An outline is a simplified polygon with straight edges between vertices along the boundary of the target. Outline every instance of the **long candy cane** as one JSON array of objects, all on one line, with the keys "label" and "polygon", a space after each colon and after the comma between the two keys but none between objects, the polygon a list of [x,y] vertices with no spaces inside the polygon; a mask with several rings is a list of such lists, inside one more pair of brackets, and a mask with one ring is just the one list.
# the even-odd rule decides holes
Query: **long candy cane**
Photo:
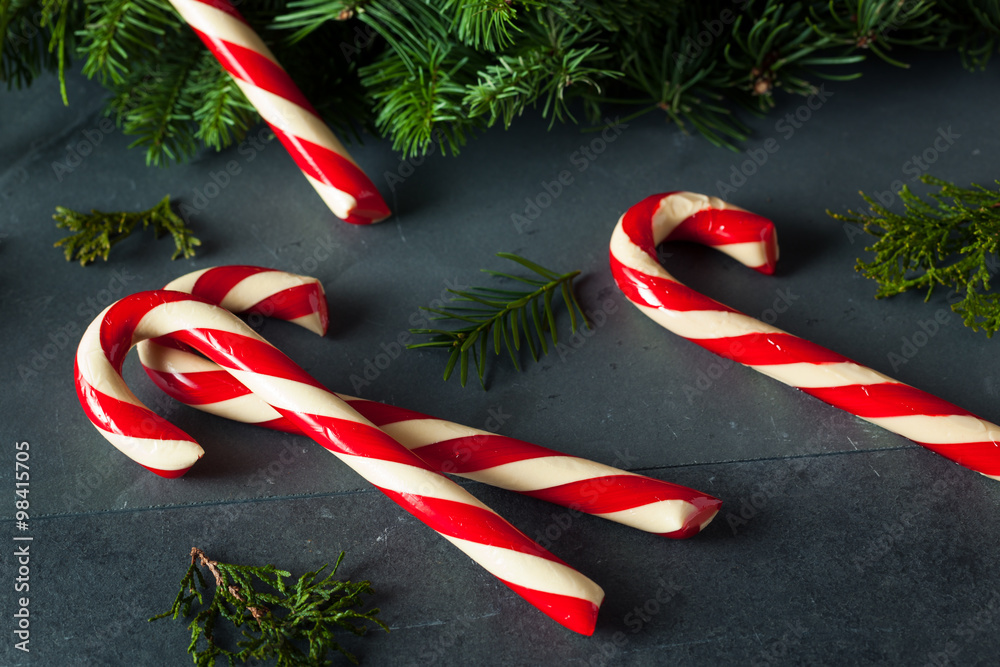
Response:
[{"label": "long candy cane", "polygon": [[987,422],[952,404],[854,362],[841,355],[746,316],[679,283],[658,263],[655,247],[666,240],[689,240],[709,245],[766,274],[772,273],[778,256],[775,229],[771,221],[717,199],[684,191],[651,196],[629,209],[618,222],[610,241],[610,259],[613,276],[624,293],[640,310],[667,329],[719,355],[741,363],[898,434],[984,475],[1000,479],[1000,426]]},{"label": "long candy cane", "polygon": [[[682,538],[696,534],[708,524],[718,511],[721,501],[693,489],[646,477],[521,441],[384,404],[337,394],[366,418],[423,459],[432,468],[521,493],[667,537]],[[165,288],[193,293],[236,313],[251,312],[287,319],[323,335],[328,317],[321,285],[314,279],[257,267],[231,266],[199,271],[174,280]],[[186,351],[183,346],[167,337],[137,345],[141,363],[156,384],[175,399],[210,413],[287,432],[298,432],[297,428],[209,360]]]},{"label": "long candy cane", "polygon": [[140,293],[120,300],[101,313],[83,335],[76,358],[77,393],[87,415],[105,438],[133,459],[152,470],[174,464],[176,453],[187,453],[189,465],[202,454],[194,439],[145,408],[125,385],[120,369],[130,348],[140,340],[169,335],[199,351],[226,370],[288,420],[376,486],[391,499],[447,539],[532,604],[558,622],[579,633],[592,635],[603,594],[601,588],[532,541],[455,483],[436,472],[330,392],[231,313],[189,294],[163,290]]},{"label": "long candy cane", "polygon": [[307,100],[261,39],[228,0],[170,0],[172,5],[212,52],[286,148],[307,179],[335,214],[348,223],[369,224],[385,219],[391,212],[375,186],[350,156],[345,148]]}]

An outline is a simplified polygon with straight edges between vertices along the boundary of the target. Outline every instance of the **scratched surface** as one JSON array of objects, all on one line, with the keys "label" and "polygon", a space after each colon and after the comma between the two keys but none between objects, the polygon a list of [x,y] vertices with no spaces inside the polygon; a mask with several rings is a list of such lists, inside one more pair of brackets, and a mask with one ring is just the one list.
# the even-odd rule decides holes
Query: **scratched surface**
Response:
[{"label": "scratched surface", "polygon": [[[757,133],[739,154],[713,148],[652,116],[589,134],[524,117],[508,132],[490,131],[473,140],[456,160],[438,155],[407,164],[379,140],[351,149],[397,214],[381,225],[361,229],[335,221],[280,146],[258,127],[242,146],[167,169],[145,168],[143,155],[101,117],[102,91],[82,78],[70,80],[71,107],[61,107],[53,80],[0,96],[0,321],[4,385],[0,397],[7,462],[0,465],[5,540],[14,535],[14,441],[30,442],[31,653],[14,650],[10,620],[0,650],[0,664],[189,664],[182,625],[142,621],[168,604],[192,544],[225,561],[277,564],[301,573],[346,552],[344,576],[372,580],[391,631],[347,643],[368,665],[560,664],[987,664],[994,659],[1000,608],[997,510],[1000,487],[891,434],[672,336],[636,311],[612,285],[606,249],[614,222],[629,205],[652,193],[683,189],[719,195],[777,222],[782,253],[777,276],[760,276],[707,249],[677,244],[660,251],[667,269],[702,292],[996,421],[1000,373],[995,341],[961,327],[943,292],[875,302],[873,285],[852,270],[868,239],[824,214],[861,205],[857,190],[889,194],[924,170],[957,183],[988,182],[998,174],[998,71],[968,74],[952,58],[919,58],[909,72],[872,65],[860,82],[830,84],[811,103],[782,97],[776,114],[751,122]],[[683,542],[667,541],[473,483],[468,487],[512,522],[603,586],[607,594],[594,638],[578,637],[555,625],[307,440],[233,424],[162,400],[132,359],[124,375],[138,396],[200,440],[208,453],[182,480],[160,480],[126,459],[97,435],[78,406],[72,380],[73,350],[97,310],[125,293],[154,288],[187,271],[239,262],[317,275],[328,293],[333,323],[325,339],[283,323],[265,322],[257,329],[330,388],[417,410],[708,491],[724,500],[723,512],[702,535]],[[448,289],[488,282],[480,268],[505,269],[498,251],[517,252],[559,271],[580,269],[579,298],[598,326],[519,374],[502,361],[490,364],[488,392],[440,380],[441,354],[400,349],[425,306]],[[114,249],[111,261],[84,268],[62,261],[51,216],[56,205],[111,210],[147,208],[168,193],[185,207],[204,245],[194,260],[170,262],[168,243],[139,234]],[[9,620],[17,602],[9,588],[0,607]],[[14,560],[5,556],[0,573],[13,586]]]}]

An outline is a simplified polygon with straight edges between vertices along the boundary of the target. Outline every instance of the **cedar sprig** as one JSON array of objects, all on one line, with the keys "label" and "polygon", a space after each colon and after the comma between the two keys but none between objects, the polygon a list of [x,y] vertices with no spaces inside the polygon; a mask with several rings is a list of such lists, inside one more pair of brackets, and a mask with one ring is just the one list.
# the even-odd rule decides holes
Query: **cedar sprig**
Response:
[{"label": "cedar sprig", "polygon": [[58,206],[54,215],[58,228],[69,229],[73,234],[57,241],[54,245],[63,247],[67,261],[79,261],[83,267],[99,258],[107,260],[112,247],[132,234],[141,222],[143,229],[152,226],[156,238],[168,233],[173,239],[176,247],[171,259],[182,256],[186,258],[194,256],[196,247],[201,244],[181,217],[171,209],[169,194],[151,209],[137,212],[105,212],[94,209],[89,214]]},{"label": "cedar sprig", "polygon": [[559,345],[553,301],[558,294],[569,311],[571,332],[575,333],[580,325],[590,328],[590,324],[573,291],[572,283],[581,271],[559,274],[517,255],[503,252],[496,255],[514,262],[532,271],[543,279],[530,278],[492,270],[482,269],[488,274],[526,284],[531,289],[523,290],[476,287],[466,290],[449,289],[454,304],[444,308],[421,307],[437,316],[429,319],[463,322],[467,325],[456,329],[416,328],[409,331],[414,334],[431,336],[431,341],[407,345],[409,349],[432,347],[448,348],[450,352],[443,378],[448,381],[457,365],[462,386],[466,386],[471,359],[475,365],[480,384],[485,388],[484,376],[488,349],[492,348],[496,355],[500,355],[502,347],[506,349],[516,369],[520,372],[519,353],[523,343],[528,349],[534,362],[549,352],[549,337],[553,346]]},{"label": "cedar sprig", "polygon": [[[355,609],[365,604],[361,596],[374,593],[369,581],[356,582],[335,580],[334,576],[344,557],[342,551],[333,567],[323,579],[316,581],[327,565],[302,575],[294,585],[285,580],[292,575],[269,564],[257,567],[229,564],[210,559],[196,546],[191,552],[191,562],[181,582],[179,591],[170,609],[149,619],[188,617],[196,605],[200,607],[188,626],[193,636],[187,650],[197,667],[211,667],[223,656],[231,666],[251,659],[264,660],[276,659],[278,667],[318,666],[334,664],[326,655],[332,651],[338,651],[356,665],[359,660],[336,640],[336,630],[346,630],[358,636],[366,634],[370,624],[388,631],[388,626],[378,618],[379,608],[362,611]],[[243,639],[237,641],[233,651],[217,643],[216,624],[220,616],[242,630]],[[210,585],[199,570],[204,566],[212,575],[215,588],[208,606],[204,606]]]},{"label": "cedar sprig", "polygon": [[951,308],[962,317],[965,325],[975,330],[982,329],[989,337],[1000,328],[1000,294],[990,292],[990,279],[1000,267],[998,256],[998,239],[1000,235],[1000,191],[973,184],[971,188],[963,188],[925,174],[920,181],[940,188],[939,192],[929,194],[932,203],[921,199],[905,185],[899,195],[906,211],[902,214],[894,213],[863,193],[863,197],[870,207],[868,211],[850,211],[845,215],[830,213],[834,218],[862,225],[865,231],[878,238],[867,250],[876,253],[871,261],[858,260],[856,269],[879,283],[876,298],[891,296],[912,289],[926,289],[928,301],[936,285],[952,289],[960,299]]}]

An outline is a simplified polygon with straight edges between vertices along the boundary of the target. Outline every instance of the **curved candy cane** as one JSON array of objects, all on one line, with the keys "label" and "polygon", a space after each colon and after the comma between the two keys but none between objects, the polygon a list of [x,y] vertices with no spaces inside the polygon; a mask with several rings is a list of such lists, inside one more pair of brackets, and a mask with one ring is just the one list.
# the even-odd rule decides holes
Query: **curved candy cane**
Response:
[{"label": "curved candy cane", "polygon": [[[670,538],[684,538],[696,534],[714,518],[722,501],[692,489],[646,477],[522,441],[375,402],[337,394],[357,411],[429,464],[432,468],[528,495]],[[297,434],[297,428],[214,363],[186,350],[184,345],[166,336],[137,345],[141,362],[154,383],[177,400],[212,414]],[[192,293],[236,313],[253,312],[290,320],[323,335],[328,317],[321,285],[314,279],[257,267],[228,266],[191,273],[172,282],[165,288]]]},{"label": "curved candy cane", "polygon": [[725,358],[732,359],[915,442],[984,475],[1000,479],[1000,428],[950,403],[856,363],[839,354],[744,315],[681,284],[661,267],[654,248],[666,240],[690,240],[708,245],[730,255],[747,266],[770,275],[779,256],[775,231],[771,221],[717,199],[687,192],[674,192],[651,196],[629,209],[620,219],[610,241],[611,272],[622,291],[644,313],[669,330]]},{"label": "curved candy cane", "polygon": [[167,334],[195,349],[226,370],[288,420],[376,486],[392,500],[447,539],[515,591],[559,623],[582,634],[592,634],[603,593],[600,587],[528,538],[454,482],[436,472],[330,392],[231,313],[194,296],[174,291],[142,292],[120,300],[101,313],[83,335],[76,357],[77,392],[85,412],[101,434],[136,462],[165,476],[176,476],[193,464],[203,451],[192,438],[145,407],[126,386],[120,372],[129,349],[139,341]]},{"label": "curved candy cane", "polygon": [[228,0],[169,0],[174,7],[219,61],[286,148],[310,183],[337,216],[349,223],[370,224],[387,218],[391,212],[375,186],[350,156],[345,148],[307,100],[261,39]]}]

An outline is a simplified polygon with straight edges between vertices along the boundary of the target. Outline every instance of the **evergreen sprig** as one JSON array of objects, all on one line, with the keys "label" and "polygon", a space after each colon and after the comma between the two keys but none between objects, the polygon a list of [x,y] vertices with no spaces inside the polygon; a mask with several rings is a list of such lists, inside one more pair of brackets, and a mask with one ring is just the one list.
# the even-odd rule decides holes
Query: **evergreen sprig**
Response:
[{"label": "evergreen sprig", "polygon": [[926,289],[928,300],[936,286],[951,287],[960,298],[951,308],[963,318],[965,325],[975,330],[982,329],[989,337],[1000,328],[1000,294],[990,291],[991,279],[999,268],[998,245],[1000,241],[1000,190],[993,190],[974,184],[968,189],[925,174],[920,181],[940,188],[938,192],[929,194],[932,203],[922,199],[905,186],[899,194],[905,208],[904,214],[896,214],[862,193],[869,210],[860,212],[850,211],[845,215],[828,212],[833,218],[862,225],[865,231],[878,238],[867,250],[876,253],[871,261],[858,260],[856,269],[879,283],[876,298],[887,297],[913,289]]},{"label": "evergreen sprig", "polygon": [[[188,650],[198,667],[212,667],[221,656],[227,659],[229,665],[254,659],[265,660],[275,659],[278,667],[313,667],[333,664],[327,653],[338,651],[357,665],[358,659],[336,640],[336,631],[346,630],[358,636],[365,635],[370,624],[388,631],[388,626],[378,618],[379,610],[357,611],[364,604],[362,596],[374,592],[369,581],[354,582],[335,580],[334,576],[344,557],[342,551],[333,567],[323,579],[317,580],[327,565],[303,575],[293,584],[286,580],[291,574],[270,564],[258,567],[235,565],[211,560],[199,548],[192,548],[190,565],[181,581],[180,589],[170,609],[149,619],[189,617],[196,605],[201,608],[188,625],[192,635]],[[217,644],[216,625],[220,616],[242,630],[243,639],[236,641],[236,651]],[[203,566],[212,574],[215,588],[210,602],[205,607],[205,597],[211,587],[200,571]]]},{"label": "evergreen sprig", "polygon": [[85,213],[58,206],[53,217],[57,222],[56,227],[71,230],[72,235],[59,240],[54,245],[63,247],[67,261],[78,260],[83,267],[99,258],[107,260],[112,247],[132,234],[141,222],[143,229],[152,226],[156,238],[168,233],[173,239],[176,247],[171,259],[192,257],[195,253],[195,247],[201,244],[181,217],[171,209],[169,194],[151,209],[137,212],[106,212],[95,210]]},{"label": "evergreen sprig", "polygon": [[[801,96],[815,93],[819,79],[847,80],[860,75],[856,65],[870,55],[901,66],[900,48],[956,51],[969,69],[983,68],[1000,46],[1000,0],[628,0],[258,0],[239,9],[328,123],[348,137],[370,128],[389,139],[405,157],[440,150],[455,152],[477,131],[502,121],[506,126],[527,109],[536,108],[550,121],[594,124],[606,115],[662,114],[666,120],[703,135],[715,144],[733,149],[749,134],[736,112],[765,113],[773,107],[778,90]],[[42,71],[59,72],[65,99],[65,71],[75,60],[112,92],[109,112],[146,153],[149,164],[167,164],[189,158],[202,147],[221,149],[239,142],[259,117],[166,0],[0,0],[0,77],[9,87],[27,85]]]},{"label": "evergreen sprig", "polygon": [[542,279],[530,278],[484,269],[484,273],[529,285],[527,291],[486,287],[474,287],[468,290],[447,290],[454,295],[450,301],[459,304],[441,308],[421,307],[437,316],[429,319],[463,322],[467,325],[456,329],[416,328],[410,330],[412,334],[432,336],[431,341],[407,345],[409,349],[437,347],[450,349],[443,377],[448,381],[457,365],[462,386],[466,386],[471,358],[475,365],[480,384],[485,388],[484,376],[488,349],[492,348],[496,355],[501,355],[501,346],[506,349],[516,369],[520,370],[518,358],[523,343],[528,349],[534,362],[549,351],[548,337],[553,346],[559,345],[553,301],[558,294],[568,308],[572,334],[581,325],[590,328],[589,321],[574,295],[572,283],[580,271],[559,274],[515,254],[497,253],[498,257],[510,260],[536,273]]}]

